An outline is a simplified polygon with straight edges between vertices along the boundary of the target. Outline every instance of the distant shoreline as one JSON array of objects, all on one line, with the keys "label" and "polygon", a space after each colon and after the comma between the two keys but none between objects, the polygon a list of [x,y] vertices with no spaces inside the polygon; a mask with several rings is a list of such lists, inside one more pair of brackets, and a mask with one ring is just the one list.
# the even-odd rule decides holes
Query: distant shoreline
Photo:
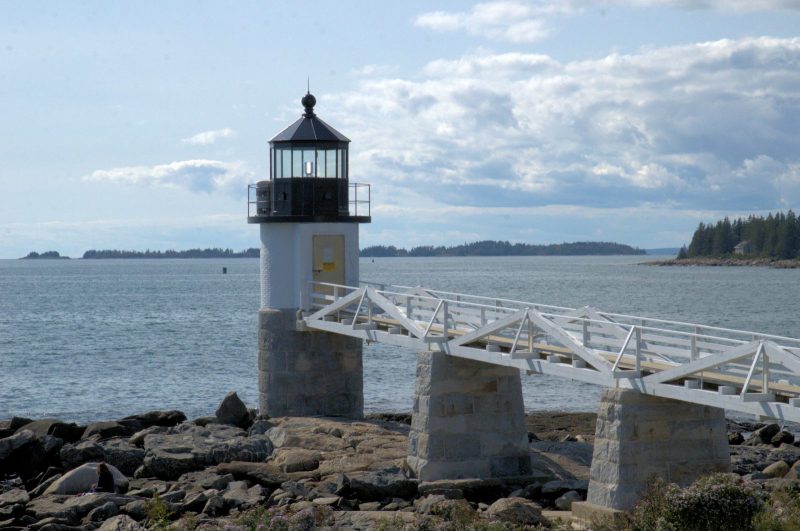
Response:
[{"label": "distant shoreline", "polygon": [[767,267],[779,269],[795,269],[800,268],[800,259],[787,260],[783,260],[771,258],[717,258],[704,257],[698,258],[675,259],[643,262],[639,265],[660,266],[676,266],[681,267],[696,266],[719,267]]}]

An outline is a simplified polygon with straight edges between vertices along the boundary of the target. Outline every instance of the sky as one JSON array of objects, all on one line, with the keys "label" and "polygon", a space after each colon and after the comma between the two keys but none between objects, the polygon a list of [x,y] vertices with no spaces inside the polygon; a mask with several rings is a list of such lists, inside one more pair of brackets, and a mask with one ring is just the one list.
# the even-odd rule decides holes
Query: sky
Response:
[{"label": "sky", "polygon": [[698,223],[800,207],[800,0],[417,1],[167,2],[0,1],[0,259],[51,250],[78,257],[87,249],[183,249],[195,247],[257,248],[258,228],[246,223],[247,185],[268,176],[268,140],[299,117],[308,80],[317,99],[316,114],[350,138],[350,180],[372,184],[371,224],[361,225],[361,245],[444,245],[491,239],[540,244],[576,241],[615,241],[645,248],[678,246],[688,242]]}]

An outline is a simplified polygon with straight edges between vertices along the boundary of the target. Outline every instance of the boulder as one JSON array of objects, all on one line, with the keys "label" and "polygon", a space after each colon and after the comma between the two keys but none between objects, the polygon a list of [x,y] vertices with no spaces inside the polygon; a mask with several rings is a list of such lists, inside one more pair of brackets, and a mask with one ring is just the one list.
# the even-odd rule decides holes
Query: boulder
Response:
[{"label": "boulder", "polygon": [[770,444],[773,437],[781,431],[780,425],[773,423],[772,424],[768,424],[754,431],[750,437],[745,441],[744,445],[753,446]]},{"label": "boulder", "polygon": [[129,438],[129,443],[137,447],[143,447],[145,437],[150,434],[160,434],[167,433],[169,428],[162,426],[151,426],[135,433]]},{"label": "boulder", "polygon": [[91,510],[87,515],[87,519],[92,522],[102,522],[120,513],[119,507],[113,501],[109,501]]},{"label": "boulder", "polygon": [[572,502],[580,501],[584,498],[576,491],[572,490],[567,492],[555,500],[554,504],[557,509],[564,511],[570,511],[572,507]]},{"label": "boulder", "polygon": [[744,437],[741,432],[728,432],[728,441],[729,445],[742,445],[745,441]]},{"label": "boulder", "polygon": [[22,504],[22,505],[27,504],[30,500],[30,496],[26,490],[18,488],[14,488],[0,494],[0,508],[11,505]]},{"label": "boulder", "polygon": [[765,468],[762,472],[765,475],[770,478],[780,478],[785,476],[789,472],[790,468],[786,462],[782,461],[778,461],[771,464]]},{"label": "boulder", "polygon": [[104,454],[106,462],[116,467],[121,472],[127,476],[132,477],[137,468],[142,465],[145,455],[145,451],[131,443],[129,439],[121,438],[112,438],[99,442]]},{"label": "boulder", "polygon": [[30,430],[38,440],[44,441],[45,435],[50,435],[61,439],[66,442],[73,443],[79,440],[83,433],[85,428],[74,423],[66,423],[57,419],[39,419],[26,424],[18,429],[18,432],[22,430]]},{"label": "boulder", "polygon": [[318,469],[321,456],[320,452],[299,448],[280,448],[274,451],[271,462],[277,466],[281,471],[286,473],[304,471],[312,471]]},{"label": "boulder", "polygon": [[545,524],[546,522],[541,512],[541,507],[533,502],[523,498],[501,498],[494,502],[486,511],[486,515],[491,519],[509,523],[516,525],[534,525]]},{"label": "boulder", "polygon": [[136,531],[144,529],[140,524],[127,515],[117,515],[104,522],[96,531]]},{"label": "boulder", "polygon": [[225,500],[220,496],[216,495],[209,498],[204,507],[202,512],[208,516],[213,517],[224,516],[225,512]]},{"label": "boulder", "polygon": [[105,453],[103,449],[96,441],[89,440],[73,443],[66,443],[60,450],[60,457],[62,465],[66,469],[71,469],[88,462],[97,462],[105,460]]},{"label": "boulder", "polygon": [[30,444],[35,441],[35,436],[33,432],[29,430],[22,430],[22,429],[14,433],[14,435],[1,439],[0,440],[0,463],[7,459],[13,452],[21,448]]},{"label": "boulder", "polygon": [[220,424],[226,424],[240,427],[246,429],[251,423],[250,412],[244,403],[240,399],[235,391],[230,391],[224,398],[218,407],[215,413],[215,417]]},{"label": "boulder", "polygon": [[504,496],[508,491],[502,481],[498,479],[490,478],[492,479],[473,479],[441,480],[422,482],[419,483],[418,490],[420,496],[431,494],[441,494],[447,497],[453,497],[457,491],[466,499],[472,502],[483,502],[490,503]]},{"label": "boulder", "polygon": [[98,440],[102,440],[114,437],[129,437],[139,430],[141,425],[137,422],[130,422],[124,423],[116,421],[107,421],[88,424],[81,438],[87,439],[93,437]]},{"label": "boulder", "polygon": [[122,512],[126,514],[136,521],[142,521],[147,517],[148,511],[148,501],[142,500],[136,500],[125,504],[122,508]]},{"label": "boulder", "polygon": [[257,483],[269,488],[274,489],[278,487],[287,480],[287,477],[281,474],[272,464],[235,461],[233,462],[220,464],[216,468],[218,474],[231,474],[236,480],[246,480]]},{"label": "boulder", "polygon": [[228,509],[234,509],[245,510],[256,506],[262,503],[265,499],[265,489],[259,485],[248,488],[247,483],[243,481],[234,481],[228,485],[228,487],[224,493],[222,493],[222,497]]},{"label": "boulder", "polygon": [[266,419],[256,419],[253,423],[248,429],[248,435],[261,435],[266,433],[270,429],[275,426]]},{"label": "boulder", "polygon": [[23,426],[29,424],[34,421],[28,418],[14,416],[9,420],[7,428],[16,431]]},{"label": "boulder", "polygon": [[583,480],[572,479],[570,480],[555,480],[547,482],[542,486],[541,493],[542,496],[551,499],[556,498],[569,491],[573,490],[585,493],[588,489],[588,480]]},{"label": "boulder", "polygon": [[796,480],[800,479],[800,461],[798,461],[793,464],[784,477],[791,480]]},{"label": "boulder", "polygon": [[168,411],[153,411],[142,414],[125,417],[122,421],[135,421],[139,422],[143,429],[154,426],[169,427],[173,427],[187,420],[186,416],[183,412],[174,410]]},{"label": "boulder", "polygon": [[26,513],[37,520],[41,520],[51,517],[75,523],[88,514],[92,510],[112,501],[117,507],[122,506],[133,500],[129,497],[110,493],[96,493],[82,496],[50,495],[45,495],[29,502],[26,508]]},{"label": "boulder", "polygon": [[224,425],[210,425],[202,427],[186,423],[169,429],[164,433],[146,435],[144,439],[145,454],[142,466],[136,473],[136,477],[155,477],[165,480],[175,480],[183,474],[201,469],[221,463],[235,461],[246,461],[263,462],[273,451],[271,441],[264,435],[247,437],[245,432],[240,429]]},{"label": "boulder", "polygon": [[386,498],[397,498],[410,499],[416,497],[418,480],[407,478],[397,466],[386,469],[365,473],[357,477],[350,477],[350,489],[356,498],[361,501],[380,501]]},{"label": "boulder", "polygon": [[781,430],[773,436],[770,440],[770,442],[774,447],[778,447],[782,444],[792,444],[795,439],[794,435],[786,430]]},{"label": "boulder", "polygon": [[[50,485],[44,493],[46,495],[58,494],[63,495],[84,493],[90,491],[93,485],[97,483],[97,475],[96,471],[97,463],[86,463],[66,473]],[[129,485],[128,478],[112,465],[107,465],[114,477],[116,487],[119,492],[127,492]]]}]

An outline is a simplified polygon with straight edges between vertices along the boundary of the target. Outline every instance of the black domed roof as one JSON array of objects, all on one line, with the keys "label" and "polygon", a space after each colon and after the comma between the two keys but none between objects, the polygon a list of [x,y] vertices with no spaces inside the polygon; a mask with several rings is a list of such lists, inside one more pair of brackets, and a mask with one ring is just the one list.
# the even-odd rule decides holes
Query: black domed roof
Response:
[{"label": "black domed roof", "polygon": [[271,139],[269,143],[280,142],[326,142],[349,143],[350,140],[324,121],[317,117],[313,110],[316,103],[316,99],[311,93],[307,93],[302,99],[301,102],[304,107],[305,112],[299,119]]}]

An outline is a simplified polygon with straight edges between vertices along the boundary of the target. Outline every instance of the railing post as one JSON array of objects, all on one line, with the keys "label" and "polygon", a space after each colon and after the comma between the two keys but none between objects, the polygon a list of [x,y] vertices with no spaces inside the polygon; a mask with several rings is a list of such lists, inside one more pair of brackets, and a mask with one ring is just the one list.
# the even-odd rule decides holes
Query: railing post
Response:
[{"label": "railing post", "polygon": [[449,338],[449,331],[448,327],[449,319],[449,306],[447,301],[443,301],[442,305],[443,307],[443,335],[445,339]]},{"label": "railing post", "polygon": [[694,327],[694,334],[691,338],[691,344],[690,359],[693,361],[698,359],[697,339],[697,335],[699,332],[699,327]]},{"label": "railing post", "polygon": [[636,344],[635,369],[637,372],[641,370],[640,358],[641,354],[641,346],[642,328],[637,326],[636,331]]},{"label": "railing post", "polygon": [[406,307],[406,317],[410,320],[412,320],[412,309],[411,296],[407,296]]},{"label": "railing post", "polygon": [[584,318],[582,322],[582,337],[583,345],[584,347],[588,347],[590,338],[590,334],[587,320]]},{"label": "railing post", "polygon": [[485,307],[482,306],[480,310],[480,313],[481,327],[486,325],[486,311]]}]

